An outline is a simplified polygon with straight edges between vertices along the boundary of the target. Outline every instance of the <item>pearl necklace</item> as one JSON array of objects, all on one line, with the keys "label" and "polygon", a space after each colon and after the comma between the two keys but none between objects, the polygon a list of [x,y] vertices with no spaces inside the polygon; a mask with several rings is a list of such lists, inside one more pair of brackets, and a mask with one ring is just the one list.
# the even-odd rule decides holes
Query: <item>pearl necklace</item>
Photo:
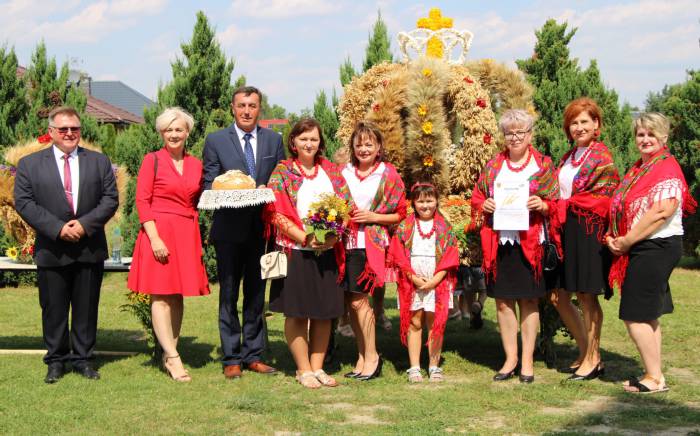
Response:
[{"label": "pearl necklace", "polygon": [[431,229],[427,234],[423,232],[421,228],[420,221],[419,219],[416,223],[416,225],[419,235],[424,239],[429,239],[434,233],[436,229],[435,222],[434,218],[433,220]]},{"label": "pearl necklace", "polygon": [[532,157],[532,153],[530,149],[530,147],[527,148],[528,155],[527,159],[524,164],[518,167],[511,165],[510,158],[510,153],[506,159],[506,163],[508,168],[513,172],[520,172],[524,170],[529,164]]},{"label": "pearl necklace", "polygon": [[310,180],[311,180],[315,179],[318,174],[319,169],[319,165],[315,163],[311,174],[307,174],[306,171],[298,159],[295,162],[303,178]]},{"label": "pearl necklace", "polygon": [[381,162],[377,161],[370,169],[368,173],[364,176],[361,176],[359,172],[359,168],[358,167],[354,167],[354,171],[357,178],[360,182],[361,182],[371,175],[377,169]]}]

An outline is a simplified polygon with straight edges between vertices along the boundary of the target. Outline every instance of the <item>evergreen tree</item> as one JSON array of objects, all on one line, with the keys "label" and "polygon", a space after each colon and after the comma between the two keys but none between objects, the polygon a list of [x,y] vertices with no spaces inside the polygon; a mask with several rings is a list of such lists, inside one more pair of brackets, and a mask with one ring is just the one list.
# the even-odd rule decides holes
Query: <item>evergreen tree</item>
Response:
[{"label": "evergreen tree", "polygon": [[46,132],[48,124],[47,118],[50,111],[57,106],[64,105],[73,106],[81,115],[82,135],[85,139],[93,141],[97,139],[99,134],[97,123],[94,119],[84,114],[88,97],[73,84],[69,82],[69,69],[67,63],[63,63],[59,71],[55,58],[48,58],[45,43],[40,41],[32,54],[31,62],[23,77],[30,106],[23,120],[18,122],[15,131],[17,139],[28,140]]},{"label": "evergreen tree", "polygon": [[[688,184],[695,199],[700,199],[700,70],[689,70],[687,79],[684,83],[666,86],[658,93],[653,93],[648,96],[646,107],[647,111],[661,112],[668,117],[671,123],[671,130],[668,142],[669,149],[681,165]],[[684,241],[687,247],[695,250],[696,255],[700,256],[700,214],[691,215],[684,223],[685,231]]]},{"label": "evergreen tree", "polygon": [[320,123],[326,146],[325,156],[331,159],[333,154],[341,145],[335,134],[339,126],[339,121],[338,116],[334,108],[337,106],[338,100],[334,90],[331,100],[330,106],[325,91],[321,90],[317,95],[314,105],[313,117]]},{"label": "evergreen tree", "polygon": [[535,107],[539,114],[535,127],[535,144],[538,149],[550,155],[557,161],[570,148],[563,127],[563,113],[566,106],[570,101],[578,97],[587,96],[596,100],[603,112],[603,128],[601,132],[601,138],[611,150],[619,170],[623,172],[636,158],[631,128],[631,109],[628,104],[619,105],[617,92],[606,88],[603,83],[595,59],[584,71],[580,68],[576,59],[570,59],[568,46],[577,29],[567,30],[567,23],[559,24],[550,18],[536,34],[537,38],[533,56],[529,59],[517,60],[517,65],[526,75],[527,79],[535,88],[533,99]]},{"label": "evergreen tree", "polygon": [[2,156],[3,149],[7,146],[14,145],[17,140],[15,133],[15,127],[26,114],[28,107],[26,100],[26,93],[24,85],[21,80],[17,76],[18,63],[14,48],[8,49],[3,46],[0,50],[0,156]]},{"label": "evergreen tree", "polygon": [[385,61],[392,62],[393,58],[390,49],[390,42],[386,25],[381,17],[381,11],[378,11],[377,19],[374,25],[372,33],[369,37],[368,45],[366,49],[365,56],[363,63],[363,71],[367,71],[373,66]]},{"label": "evergreen tree", "polygon": [[353,65],[349,57],[347,57],[343,63],[339,66],[340,80],[341,84],[344,88],[354,77],[358,75],[358,74]]}]

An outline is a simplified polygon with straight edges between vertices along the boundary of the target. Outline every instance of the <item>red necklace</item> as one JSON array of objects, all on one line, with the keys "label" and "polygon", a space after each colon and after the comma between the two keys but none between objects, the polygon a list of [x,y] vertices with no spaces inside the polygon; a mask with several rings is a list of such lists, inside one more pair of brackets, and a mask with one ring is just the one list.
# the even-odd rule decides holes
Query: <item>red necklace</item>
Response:
[{"label": "red necklace", "polygon": [[368,173],[365,176],[361,176],[359,172],[359,168],[358,167],[354,167],[354,171],[357,178],[360,182],[361,182],[371,175],[377,169],[381,162],[377,161],[370,169]]},{"label": "red necklace", "polygon": [[528,147],[528,157],[524,164],[518,167],[512,166],[510,161],[510,157],[509,153],[508,156],[506,160],[507,167],[513,172],[520,172],[524,170],[529,164],[530,161],[532,157],[532,153],[530,149],[530,147]]},{"label": "red necklace", "polygon": [[589,153],[589,152],[592,145],[591,143],[586,149],[579,160],[575,160],[577,150],[574,150],[571,156],[571,164],[573,167],[577,167],[581,165],[586,158]]},{"label": "red necklace", "polygon": [[428,239],[432,236],[436,229],[435,222],[434,218],[433,221],[431,229],[427,234],[422,231],[419,219],[416,223],[416,225],[419,235],[424,239]]},{"label": "red necklace", "polygon": [[318,174],[319,165],[315,163],[311,174],[307,174],[305,170],[299,161],[300,160],[295,160],[295,162],[302,176],[306,179],[311,180],[315,179]]}]

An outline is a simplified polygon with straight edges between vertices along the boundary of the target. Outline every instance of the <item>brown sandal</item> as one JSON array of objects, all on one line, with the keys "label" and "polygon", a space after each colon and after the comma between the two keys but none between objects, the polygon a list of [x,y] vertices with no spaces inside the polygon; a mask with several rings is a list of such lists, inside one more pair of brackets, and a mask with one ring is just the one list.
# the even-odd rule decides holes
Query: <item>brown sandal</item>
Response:
[{"label": "brown sandal", "polygon": [[166,356],[164,353],[162,361],[164,369],[172,379],[178,382],[191,382],[192,378],[187,371],[183,365],[184,374],[176,377],[168,367],[167,364],[170,359],[180,358],[179,354],[172,356]]}]

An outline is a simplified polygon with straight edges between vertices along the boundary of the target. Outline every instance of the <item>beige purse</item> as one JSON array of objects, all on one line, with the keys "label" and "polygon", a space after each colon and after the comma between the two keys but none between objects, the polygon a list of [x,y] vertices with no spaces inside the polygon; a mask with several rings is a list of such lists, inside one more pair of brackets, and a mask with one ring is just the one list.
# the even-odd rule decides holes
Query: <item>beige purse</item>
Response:
[{"label": "beige purse", "polygon": [[274,251],[267,253],[267,241],[265,247],[265,254],[260,258],[261,274],[262,280],[284,278],[287,274],[287,257],[285,253],[281,251]]}]

